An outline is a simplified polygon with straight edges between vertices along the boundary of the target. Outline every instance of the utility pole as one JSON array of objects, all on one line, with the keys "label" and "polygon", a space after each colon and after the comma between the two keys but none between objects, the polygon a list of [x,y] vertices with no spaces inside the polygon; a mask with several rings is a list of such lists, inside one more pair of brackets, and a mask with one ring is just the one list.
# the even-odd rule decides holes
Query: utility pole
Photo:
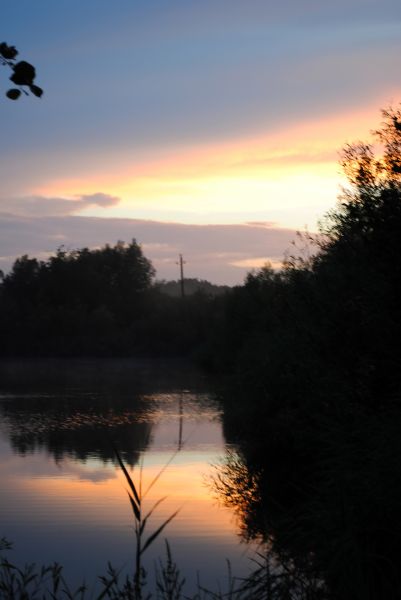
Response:
[{"label": "utility pole", "polygon": [[184,270],[183,265],[186,264],[186,261],[184,261],[182,256],[180,253],[179,258],[179,262],[177,263],[180,267],[180,278],[181,292],[181,296],[183,299],[185,295],[184,284]]},{"label": "utility pole", "polygon": [[181,392],[179,400],[179,433],[178,446],[178,450],[179,452],[182,448],[183,442],[182,436],[183,432],[183,395]]}]

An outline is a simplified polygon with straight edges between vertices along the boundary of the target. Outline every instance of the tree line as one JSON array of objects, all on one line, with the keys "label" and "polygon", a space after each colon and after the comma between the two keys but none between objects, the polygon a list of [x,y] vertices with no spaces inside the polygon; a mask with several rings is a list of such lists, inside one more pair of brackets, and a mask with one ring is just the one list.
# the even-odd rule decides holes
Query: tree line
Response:
[{"label": "tree line", "polygon": [[0,333],[2,341],[0,353],[4,356],[176,356],[194,354],[203,344],[208,328],[208,316],[214,295],[220,291],[219,287],[189,280],[187,298],[176,297],[177,282],[155,282],[155,271],[150,261],[145,257],[139,244],[133,239],[130,243],[119,242],[113,246],[107,245],[99,249],[68,250],[61,248],[45,262],[24,255],[16,260],[10,272],[4,276],[0,286]]},{"label": "tree line", "polygon": [[[306,252],[288,258],[284,269],[278,273],[267,267],[248,275],[246,282],[227,296],[224,322],[215,337],[213,359],[216,370],[227,372],[235,385],[224,396],[224,423],[227,440],[239,445],[239,457],[229,459],[217,484],[224,498],[237,509],[245,537],[267,541],[287,567],[292,591],[302,580],[310,583],[309,591],[300,597],[346,599],[400,598],[401,566],[399,511],[401,500],[400,458],[401,396],[401,110],[383,110],[383,121],[371,144],[361,142],[344,147],[341,163],[349,182],[334,210],[324,218],[316,239],[304,238]],[[312,241],[315,252],[306,251]]]}]

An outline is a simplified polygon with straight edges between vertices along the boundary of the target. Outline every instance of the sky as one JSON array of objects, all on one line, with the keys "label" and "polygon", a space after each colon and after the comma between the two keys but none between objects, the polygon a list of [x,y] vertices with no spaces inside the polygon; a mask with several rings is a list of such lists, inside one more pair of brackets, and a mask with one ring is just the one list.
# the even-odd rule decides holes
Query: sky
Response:
[{"label": "sky", "polygon": [[42,99],[23,97],[14,103],[3,96],[9,85],[7,68],[0,69],[0,269],[6,272],[16,257],[25,254],[45,259],[62,244],[67,248],[97,247],[135,238],[156,267],[158,279],[178,279],[178,254],[184,254],[186,275],[229,285],[241,283],[246,272],[269,261],[278,268],[298,230],[318,231],[318,222],[335,206],[341,186],[345,184],[338,162],[339,152],[346,143],[369,139],[370,131],[380,124],[380,109],[401,102],[401,3],[397,0],[273,0],[57,0],[17,0],[2,6],[1,40],[16,46],[22,59],[36,65],[37,83],[46,90]]}]

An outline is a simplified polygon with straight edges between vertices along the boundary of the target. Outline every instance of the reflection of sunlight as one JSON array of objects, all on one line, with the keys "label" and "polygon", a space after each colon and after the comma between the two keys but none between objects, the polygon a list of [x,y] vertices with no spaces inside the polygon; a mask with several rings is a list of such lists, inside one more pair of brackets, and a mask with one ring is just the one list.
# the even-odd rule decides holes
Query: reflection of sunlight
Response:
[{"label": "reflection of sunlight", "polygon": [[84,462],[80,461],[75,461],[65,456],[60,462],[60,476],[64,478],[70,479],[87,480],[96,483],[115,478],[115,472],[112,466],[104,466],[99,459],[88,459]]},{"label": "reflection of sunlight", "polygon": [[[34,521],[44,519],[58,519],[58,515],[62,515],[63,523],[102,523],[108,527],[133,525],[132,517],[126,491],[127,485],[122,472],[113,468],[100,468],[96,471],[92,465],[83,465],[67,459],[62,461],[61,477],[45,476],[20,478],[17,483],[18,493],[15,498],[13,512],[21,515],[25,512],[26,498],[30,498],[30,519]],[[210,495],[210,491],[204,483],[204,476],[211,470],[209,459],[215,460],[217,454],[201,455],[183,452],[177,464],[173,461],[161,475],[144,500],[144,511],[148,510],[159,498],[166,497],[152,517],[152,523],[155,527],[174,511],[180,509],[179,514],[169,526],[171,535],[188,536],[214,536],[216,532],[232,534],[232,517],[229,510],[219,509]],[[149,484],[158,475],[165,464],[166,453],[156,453],[152,461],[152,456],[147,457],[143,472],[142,489],[145,492]],[[134,480],[139,484],[139,467],[130,472]]]},{"label": "reflection of sunlight", "polygon": [[[174,557],[189,580],[197,569],[217,580],[225,568],[225,557],[229,558],[236,572],[244,569],[243,558],[244,549],[239,547],[234,512],[231,507],[220,506],[205,483],[210,477],[212,467],[226,451],[221,422],[221,409],[211,394],[179,391],[171,386],[171,393],[153,393],[104,399],[93,395],[74,397],[49,396],[44,399],[15,398],[4,412],[6,426],[0,434],[0,506],[4,527],[0,534],[14,541],[20,562],[35,560],[39,563],[57,560],[78,574],[90,576],[101,571],[110,558],[115,566],[124,565],[132,554],[135,541],[133,516],[127,493],[127,483],[122,472],[113,462],[113,451],[108,442],[108,436],[112,435],[118,445],[128,470],[138,487],[142,461],[142,491],[161,473],[142,502],[145,515],[157,501],[163,499],[149,519],[145,533],[145,540],[174,513],[178,512],[145,557],[151,566],[163,553],[163,538],[167,538],[172,545]],[[151,430],[153,434],[147,444],[143,443],[144,435]],[[33,543],[39,536],[41,548],[37,551]],[[109,416],[109,429],[103,427]]]},{"label": "reflection of sunlight", "polygon": [[[92,392],[92,371],[85,375],[85,385],[79,383],[81,374],[69,385],[67,394],[64,388],[40,396],[31,391],[0,403],[0,481],[0,510],[3,528],[0,532],[14,542],[16,563],[35,560],[40,564],[57,560],[78,577],[91,578],[103,571],[108,559],[117,567],[130,562],[135,543],[133,514],[127,493],[127,483],[121,470],[117,467],[110,439],[114,440],[137,486],[143,459],[143,490],[165,468],[143,501],[144,514],[158,501],[163,498],[146,525],[146,539],[174,513],[178,512],[146,555],[149,566],[164,554],[164,537],[170,541],[176,561],[189,582],[200,569],[203,576],[218,580],[225,569],[225,558],[229,559],[236,573],[243,573],[247,566],[243,561],[244,548],[240,547],[232,508],[219,505],[204,480],[209,480],[212,467],[226,451],[221,419],[221,407],[213,394],[206,392],[206,381],[196,371],[194,379],[191,370],[187,375],[179,366],[179,376],[172,372],[170,363],[163,372],[156,363],[144,373],[139,385],[131,382],[132,375],[126,377],[124,386],[115,391],[113,385]],[[121,369],[115,367],[118,377],[118,386],[121,386]],[[133,366],[127,363],[130,374]]]}]

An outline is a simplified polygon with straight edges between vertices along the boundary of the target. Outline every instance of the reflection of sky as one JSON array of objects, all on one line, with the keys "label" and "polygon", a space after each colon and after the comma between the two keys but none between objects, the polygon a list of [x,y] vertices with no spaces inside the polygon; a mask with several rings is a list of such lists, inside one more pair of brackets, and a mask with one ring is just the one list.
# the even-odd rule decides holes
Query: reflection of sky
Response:
[{"label": "reflection of sky", "polygon": [[[93,582],[95,573],[102,573],[109,558],[118,567],[133,561],[133,548],[132,517],[125,490],[127,486],[122,473],[109,462],[105,463],[97,456],[82,460],[74,459],[68,454],[55,460],[45,445],[23,456],[12,451],[7,440],[11,428],[5,427],[0,437],[0,476],[2,483],[0,494],[1,534],[15,542],[16,561],[60,561],[75,578],[86,575],[88,582]],[[245,549],[239,546],[232,513],[228,509],[217,506],[205,481],[224,452],[225,446],[219,418],[220,411],[209,395],[186,392],[145,396],[151,409],[144,413],[144,419],[153,423],[151,444],[143,456],[143,491],[147,488],[163,467],[172,460],[145,499],[145,510],[162,497],[166,498],[152,517],[150,531],[154,530],[171,514],[179,508],[180,512],[167,528],[166,535],[171,543],[174,554],[188,579],[194,578],[197,568],[204,572],[205,582],[212,584],[224,574],[226,556],[233,561],[233,566],[243,571],[249,564],[241,558]],[[149,552],[148,563],[151,571],[153,562],[164,549],[161,538]],[[182,426],[183,448],[177,453],[180,417],[182,413]],[[138,482],[140,468],[137,464],[131,471],[134,480]],[[44,401],[38,394],[35,401]],[[12,402],[10,394],[5,402]],[[52,400],[57,405],[57,396]],[[31,401],[34,409],[35,397]]]},{"label": "reflection of sky", "polygon": [[[229,224],[253,221],[272,222],[285,229],[315,228],[317,219],[334,204],[340,182],[336,152],[345,142],[366,137],[379,120],[378,109],[400,99],[399,69],[401,8],[398,0],[342,0],[332,3],[309,0],[285,0],[279,4],[262,0],[206,0],[202,2],[121,0],[117,5],[102,0],[43,2],[23,1],[2,7],[3,39],[18,46],[22,57],[32,61],[38,68],[38,83],[46,89],[42,100],[22,98],[16,103],[3,101],[1,115],[2,147],[0,213],[13,213],[14,220],[0,214],[0,266],[8,267],[13,257],[26,251],[44,256],[63,243],[74,246],[95,245],[118,240],[116,217],[125,220],[124,238],[144,236],[136,219],[173,223],[161,253],[156,246],[160,241],[153,223],[146,231],[149,257],[154,260],[160,277],[177,275],[173,265],[179,252],[191,257],[192,275],[233,282],[240,281],[247,268],[240,264],[244,259],[257,266],[262,259],[279,259],[289,244],[284,237],[278,250],[269,239],[257,249],[240,248],[238,257],[229,256],[213,270],[218,250],[212,247],[209,257],[191,249],[190,239],[177,238],[175,224]],[[104,230],[90,240],[94,224],[89,217],[102,217]],[[203,228],[203,247],[208,247],[213,233]],[[37,239],[22,234],[27,226],[36,229]],[[100,192],[109,203],[90,202]],[[7,89],[7,79],[2,72],[0,91]],[[10,237],[20,239],[16,249]],[[68,220],[74,214],[76,229]]]}]

